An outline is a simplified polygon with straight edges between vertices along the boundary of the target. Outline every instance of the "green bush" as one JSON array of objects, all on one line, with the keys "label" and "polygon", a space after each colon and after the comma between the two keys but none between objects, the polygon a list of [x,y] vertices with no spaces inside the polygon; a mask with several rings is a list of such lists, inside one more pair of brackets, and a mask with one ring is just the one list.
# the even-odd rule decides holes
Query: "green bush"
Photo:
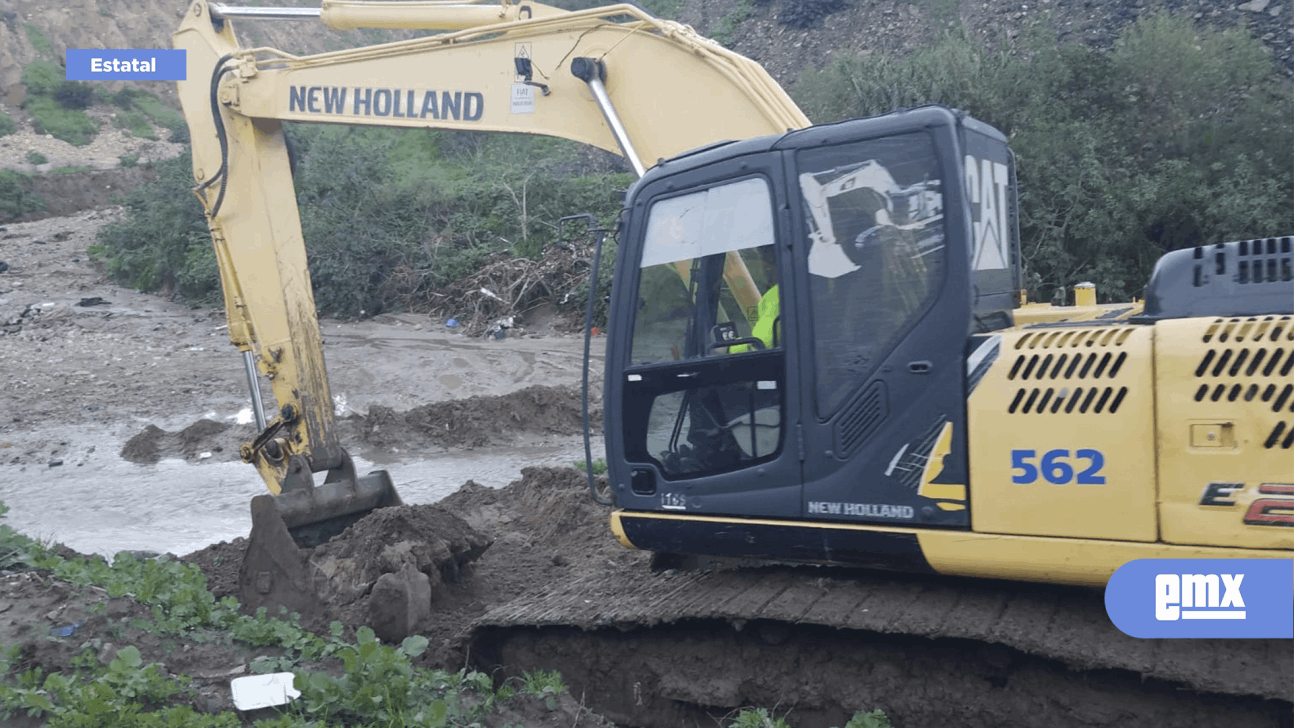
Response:
[{"label": "green bush", "polygon": [[88,83],[77,81],[65,81],[59,84],[53,94],[55,99],[65,107],[73,109],[85,109],[92,105],[95,100],[94,90]]},{"label": "green bush", "polygon": [[124,219],[100,228],[96,244],[90,248],[91,255],[104,262],[107,272],[121,284],[140,290],[176,293],[192,302],[215,302],[219,296],[219,281],[210,239],[199,202],[191,195],[191,157],[187,152],[177,158],[157,164],[158,175],[154,181],[133,191],[124,202],[127,213]]},{"label": "green bush", "polygon": [[37,133],[47,134],[77,146],[83,146],[90,143],[97,132],[99,127],[98,122],[90,118],[83,110],[66,108],[50,97],[35,97],[27,99],[26,106],[32,117],[33,127]]},{"label": "green bush", "polygon": [[0,170],[0,221],[5,222],[13,221],[30,212],[35,212],[43,210],[45,206],[43,201],[34,190],[30,177],[14,170]]},{"label": "green bush", "polygon": [[796,92],[802,106],[816,122],[871,115],[931,102],[961,108],[1007,133],[1017,157],[1021,212],[1021,235],[1028,283],[1034,299],[1061,301],[1072,284],[1090,279],[1105,300],[1125,300],[1140,293],[1157,258],[1168,250],[1211,242],[1288,233],[1294,224],[1294,136],[1288,121],[1294,113],[1294,96],[1256,40],[1241,31],[1198,31],[1187,16],[1152,12],[1126,28],[1108,54],[1076,44],[1060,45],[1054,36],[1040,31],[1024,39],[1019,55],[980,46],[962,31],[903,60],[882,54],[838,59],[821,71],[806,74]]},{"label": "green bush", "polygon": [[[350,317],[428,305],[434,290],[471,273],[497,252],[534,257],[556,238],[556,220],[571,213],[594,212],[607,223],[614,219],[620,201],[612,191],[627,186],[629,175],[577,174],[575,146],[551,140],[326,126],[289,127],[297,161],[294,176],[317,308],[322,315]],[[215,298],[217,275],[203,218],[187,189],[191,184],[187,172],[163,176],[127,206],[127,219],[101,233],[97,253],[121,282],[143,290],[168,290],[192,299]]]},{"label": "green bush", "polygon": [[3,112],[0,112],[0,137],[6,136],[17,131],[17,125],[10,116]]},{"label": "green bush", "polygon": [[157,138],[148,117],[140,111],[124,111],[116,114],[114,120],[114,126],[125,131],[130,135],[135,137],[156,140]]},{"label": "green bush", "polygon": [[26,160],[29,164],[38,165],[45,164],[49,160],[42,154],[35,151],[29,151],[26,155]]},{"label": "green bush", "polygon": [[29,95],[52,95],[65,80],[65,72],[58,64],[52,61],[40,59],[32,62],[23,67],[21,78]]}]

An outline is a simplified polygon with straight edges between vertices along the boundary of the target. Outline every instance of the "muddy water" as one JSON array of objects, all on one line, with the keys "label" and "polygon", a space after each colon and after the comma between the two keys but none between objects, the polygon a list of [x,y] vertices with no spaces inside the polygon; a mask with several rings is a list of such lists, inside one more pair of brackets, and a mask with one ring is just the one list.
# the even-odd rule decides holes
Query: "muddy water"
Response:
[{"label": "muddy water", "polygon": [[[163,460],[155,465],[139,466],[118,458],[121,441],[87,432],[85,438],[75,437],[79,444],[101,440],[90,453],[85,446],[58,466],[0,466],[0,500],[11,509],[1,523],[37,539],[60,542],[78,551],[109,556],[123,550],[140,550],[183,555],[215,543],[247,535],[250,528],[249,499],[266,491],[254,468],[242,463]],[[491,487],[501,487],[519,478],[521,468],[536,465],[568,465],[585,459],[582,439],[577,437],[549,441],[542,445],[470,451],[425,459],[407,458],[377,465],[356,456],[357,471],[362,474],[378,469],[389,470],[405,503],[433,503],[458,489],[467,479]],[[602,452],[600,441],[594,443],[594,458]]]}]

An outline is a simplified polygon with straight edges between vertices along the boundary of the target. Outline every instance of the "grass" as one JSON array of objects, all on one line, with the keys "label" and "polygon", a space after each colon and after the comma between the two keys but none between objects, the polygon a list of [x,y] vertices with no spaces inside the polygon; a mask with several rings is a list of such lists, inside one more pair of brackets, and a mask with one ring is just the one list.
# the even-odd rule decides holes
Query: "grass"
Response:
[{"label": "grass", "polygon": [[48,134],[76,146],[88,145],[100,128],[98,123],[89,117],[84,110],[66,108],[55,100],[45,96],[37,96],[28,99],[26,106],[32,117],[33,127],[37,133]]},{"label": "grass", "polygon": [[[595,475],[604,475],[607,471],[607,463],[604,457],[594,460],[592,467]],[[582,471],[588,471],[588,466],[587,461],[577,461],[573,463],[574,467]]]},{"label": "grass", "polygon": [[187,124],[180,112],[167,106],[151,93],[144,92],[136,96],[133,101],[134,106],[151,120],[155,124],[170,129],[174,129]]},{"label": "grass", "polygon": [[733,35],[738,27],[752,15],[754,9],[748,0],[741,0],[730,12],[716,22],[709,32],[711,37],[725,47],[731,47],[733,40]]},{"label": "grass", "polygon": [[135,137],[153,140],[157,139],[150,118],[141,111],[134,110],[118,112],[114,120],[114,126]]},{"label": "grass", "polygon": [[37,26],[27,23],[24,27],[28,40],[36,51],[42,56],[51,57],[55,56],[52,44],[42,30]]}]

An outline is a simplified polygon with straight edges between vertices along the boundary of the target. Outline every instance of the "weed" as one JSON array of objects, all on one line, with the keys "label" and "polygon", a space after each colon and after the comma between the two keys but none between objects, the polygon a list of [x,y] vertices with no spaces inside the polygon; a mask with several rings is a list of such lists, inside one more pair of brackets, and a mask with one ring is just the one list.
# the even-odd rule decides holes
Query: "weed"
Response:
[{"label": "weed", "polygon": [[187,125],[181,113],[166,105],[154,95],[145,91],[137,91],[134,95],[132,101],[133,106],[145,115],[155,124],[173,130]]},{"label": "weed", "polygon": [[24,27],[28,41],[40,56],[53,57],[54,53],[52,44],[42,30],[36,26],[31,24],[26,24]]},{"label": "weed", "polygon": [[44,164],[48,162],[47,157],[40,153],[35,151],[29,151],[26,155],[26,160],[29,164],[38,165]]},{"label": "weed", "polygon": [[122,168],[133,168],[137,166],[139,158],[139,154],[127,154],[119,157],[119,166]]},{"label": "weed", "polygon": [[[604,475],[607,471],[607,463],[605,458],[599,458],[594,461],[592,467],[595,475]],[[587,461],[577,461],[573,463],[575,468],[586,472],[588,468]]]},{"label": "weed", "polygon": [[874,710],[867,712],[858,712],[854,714],[844,728],[892,728],[892,725],[887,716],[882,710]]},{"label": "weed", "polygon": [[6,136],[17,131],[17,125],[9,115],[1,111],[0,112],[0,137]]},{"label": "weed", "polygon": [[522,692],[543,699],[549,711],[556,709],[556,698],[567,689],[562,680],[560,674],[556,671],[537,670],[531,673],[524,674]]},{"label": "weed", "polygon": [[148,116],[140,111],[123,111],[116,115],[113,122],[116,127],[124,130],[131,136],[153,140],[157,139]]},{"label": "weed", "polygon": [[730,724],[730,728],[790,728],[790,724],[786,721],[785,717],[774,717],[767,708],[746,708],[739,712]]},{"label": "weed", "polygon": [[52,95],[65,78],[64,70],[56,63],[48,60],[38,59],[24,66],[22,71],[21,78],[29,95]]},{"label": "weed", "polygon": [[83,110],[67,108],[51,97],[43,96],[36,96],[27,99],[26,106],[32,117],[34,131],[38,133],[51,135],[76,146],[83,146],[90,143],[99,128],[98,122],[90,118]]}]

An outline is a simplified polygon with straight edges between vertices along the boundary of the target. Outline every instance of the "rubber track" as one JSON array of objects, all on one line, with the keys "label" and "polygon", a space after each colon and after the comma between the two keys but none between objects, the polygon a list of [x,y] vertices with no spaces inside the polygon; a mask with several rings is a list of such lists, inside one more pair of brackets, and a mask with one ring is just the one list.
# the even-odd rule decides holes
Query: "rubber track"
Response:
[{"label": "rubber track", "polygon": [[881,575],[871,572],[839,579],[839,572],[815,568],[769,567],[652,574],[647,570],[591,575],[558,586],[546,594],[522,598],[491,610],[476,622],[474,629],[569,626],[589,630],[609,628],[624,631],[704,619],[725,619],[739,628],[751,620],[820,625],[855,631],[971,640],[1006,646],[1031,655],[1057,660],[1076,670],[1117,669],[1184,685],[1196,691],[1287,700],[1294,699],[1294,642],[1287,640],[1138,640],[1117,631],[1106,615],[1101,593],[1096,590],[1018,583]]}]

